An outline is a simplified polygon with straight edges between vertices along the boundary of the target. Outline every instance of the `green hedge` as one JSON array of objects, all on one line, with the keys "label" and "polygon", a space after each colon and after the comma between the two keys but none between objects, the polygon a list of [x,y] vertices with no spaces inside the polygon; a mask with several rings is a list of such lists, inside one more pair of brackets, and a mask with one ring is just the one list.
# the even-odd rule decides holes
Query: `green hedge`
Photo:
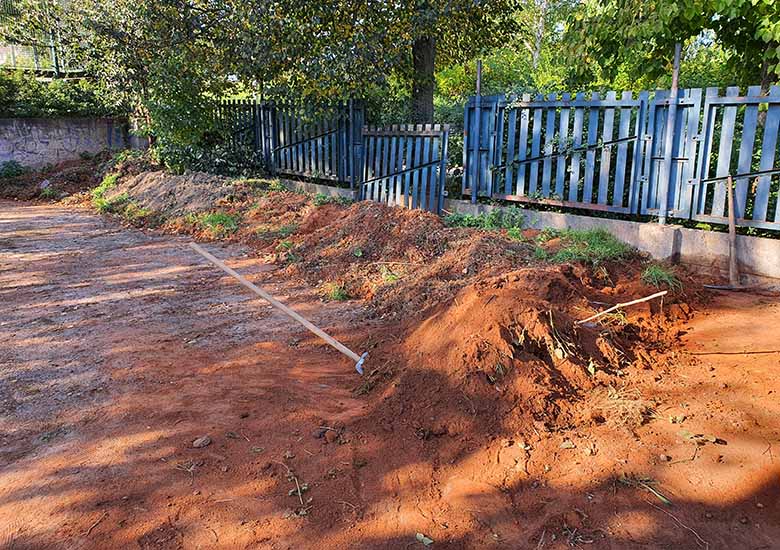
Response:
[{"label": "green hedge", "polygon": [[128,111],[117,101],[101,90],[89,80],[83,79],[43,81],[38,80],[28,73],[0,70],[0,116],[5,118],[18,117],[28,118],[35,117],[86,116],[104,117],[124,114]]}]

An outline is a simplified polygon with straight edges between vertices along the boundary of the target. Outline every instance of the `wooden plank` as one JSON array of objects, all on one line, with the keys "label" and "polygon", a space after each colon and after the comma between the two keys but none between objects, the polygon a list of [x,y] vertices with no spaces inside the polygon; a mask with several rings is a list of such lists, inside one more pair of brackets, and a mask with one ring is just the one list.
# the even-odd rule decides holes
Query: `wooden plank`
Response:
[{"label": "wooden plank", "polygon": [[[595,174],[595,164],[596,152],[595,148],[589,148],[586,152],[585,165],[583,195],[583,202],[592,204],[593,182]],[[588,147],[597,145],[598,136],[599,112],[599,107],[591,107],[589,112],[588,127],[588,139],[587,143]],[[599,93],[594,91],[591,95],[591,101],[595,103],[599,101]]]},{"label": "wooden plank", "polygon": [[[427,211],[435,212],[438,202],[437,198],[440,178],[438,172],[438,167],[435,166],[430,168],[429,185],[429,193],[427,201]],[[431,161],[441,160],[440,152],[441,138],[439,137],[430,137],[431,145]]]},{"label": "wooden plank", "polygon": [[[517,146],[517,157],[518,161],[522,161],[527,158],[528,136],[528,132],[530,112],[527,108],[522,108],[519,113],[520,119],[520,129]],[[527,168],[526,163],[521,162],[518,167],[515,185],[515,191],[517,195],[522,195],[526,194],[526,172]],[[530,99],[530,94],[523,94],[523,100]]]},{"label": "wooden plank", "polygon": [[684,109],[687,116],[687,128],[685,129],[684,144],[682,148],[682,156],[687,159],[682,166],[678,204],[678,216],[683,217],[690,217],[693,188],[690,184],[695,176],[699,125],[702,93],[701,88],[687,90],[688,97],[694,104]]},{"label": "wooden plank", "polygon": [[[780,104],[774,103],[769,106],[764,127],[764,133],[762,143],[762,149],[759,170],[769,170],[774,168],[777,145],[780,128]],[[772,176],[764,176],[759,178],[756,188],[753,219],[757,221],[767,221],[771,182]],[[774,99],[780,98],[780,86],[771,86],[769,94]],[[779,208],[775,212],[775,222],[780,221],[778,214]]]},{"label": "wooden plank", "polygon": [[[420,180],[420,171],[414,171],[413,174],[412,203],[412,208],[418,208],[420,204],[419,198]],[[419,136],[415,138],[414,155],[414,162],[413,166],[419,166],[422,162],[422,154],[423,138]],[[471,139],[476,139],[473,135]],[[474,162],[473,157],[471,162]]]},{"label": "wooden plank", "polygon": [[[397,172],[397,159],[398,137],[393,134],[390,138],[390,163],[387,172],[388,175],[393,174]],[[391,205],[395,203],[396,195],[396,183],[397,177],[393,176],[387,180],[388,192],[387,203]],[[394,131],[398,126],[393,126]]]},{"label": "wooden plank", "polygon": [[[532,137],[531,158],[539,157],[541,144],[541,129],[543,108],[536,108],[533,112]],[[529,175],[528,195],[532,196],[536,194],[538,183],[539,161],[533,161],[530,166]],[[536,95],[537,103],[543,99],[543,95]]]},{"label": "wooden plank", "polygon": [[[598,204],[607,204],[610,179],[610,175],[612,154],[612,146],[607,145],[602,148],[601,154],[600,171],[597,200]],[[602,142],[609,142],[613,140],[614,126],[615,108],[610,107],[605,109],[602,133]],[[610,90],[607,94],[607,102],[615,101],[616,96],[616,92]]]},{"label": "wooden plank", "polygon": [[[577,202],[579,195],[579,181],[581,157],[581,152],[577,150],[582,146],[584,119],[584,108],[580,106],[575,109],[573,128],[573,147],[575,151],[572,155],[571,162],[571,168],[569,182],[568,199],[572,202]],[[580,92],[576,96],[576,101],[582,103],[584,98],[584,93]]]},{"label": "wooden plank", "polygon": [[[428,190],[430,183],[431,168],[425,168],[421,170],[421,175],[420,198],[419,207],[426,210],[428,207],[428,199],[427,201]],[[432,160],[431,142],[433,138],[429,137],[424,137],[422,162],[425,164]]]},{"label": "wooden plank", "polygon": [[470,162],[471,140],[474,138],[471,135],[470,113],[472,110],[468,103],[464,108],[464,119],[462,163],[463,169],[461,191],[461,195],[465,195],[465,191],[468,186],[470,174],[471,174]]},{"label": "wooden plank", "polygon": [[[737,173],[748,173],[751,171],[753,152],[756,134],[758,118],[758,104],[747,105],[744,113],[743,124],[737,169]],[[735,182],[734,202],[735,204],[735,214],[737,218],[743,218],[745,214],[745,207],[747,203],[749,178],[738,178]],[[759,96],[761,93],[761,86],[752,86],[748,88],[748,96]]]},{"label": "wooden plank", "polygon": [[[699,160],[697,170],[699,181],[704,180],[709,177],[709,166],[712,150],[716,119],[711,101],[719,96],[719,88],[715,87],[710,87],[706,89],[705,104],[703,112],[702,132],[704,137],[701,143],[699,153]],[[704,214],[704,208],[706,200],[708,184],[705,181],[696,185],[696,190],[693,196],[692,213],[695,215]]]},{"label": "wooden plank", "polygon": [[[555,194],[559,199],[563,199],[564,193],[564,188],[569,145],[568,141],[570,110],[568,107],[563,107],[560,114],[559,135],[559,153],[556,160],[556,177]],[[570,94],[564,93],[561,98],[566,102],[570,100]]]},{"label": "wooden plank", "polygon": [[[624,196],[626,169],[628,154],[628,142],[619,142],[617,152],[613,200],[612,204],[618,206],[624,206]],[[618,135],[618,139],[628,138],[632,112],[631,108],[621,108],[620,113]],[[628,91],[624,91],[621,96],[621,100],[630,100],[633,96],[632,92]]]},{"label": "wooden plank", "polygon": [[514,164],[513,163],[515,159],[516,125],[518,109],[514,108],[510,108],[508,115],[508,130],[506,154],[505,156],[506,160],[506,164],[504,178],[504,191],[508,194],[512,193]]},{"label": "wooden plank", "polygon": [[[546,198],[550,197],[553,146],[555,139],[556,108],[548,108],[546,111],[546,121],[545,134],[544,153],[542,183],[542,195]],[[557,99],[557,94],[552,93],[548,95],[548,101],[553,102]]]},{"label": "wooden plank", "polygon": [[[404,170],[413,167],[413,153],[414,137],[408,136],[405,139],[405,143]],[[403,205],[408,208],[413,208],[410,194],[412,191],[411,187],[412,177],[412,172],[407,172],[404,177],[404,194]]]},{"label": "wooden plank", "polygon": [[[726,176],[730,173],[731,157],[734,139],[734,127],[736,122],[737,106],[724,106],[723,111],[717,164],[716,169],[716,177]],[[724,182],[714,185],[711,215],[718,217],[724,216],[725,209],[726,187]],[[726,96],[734,97],[739,95],[739,87],[728,87],[726,90]]]}]

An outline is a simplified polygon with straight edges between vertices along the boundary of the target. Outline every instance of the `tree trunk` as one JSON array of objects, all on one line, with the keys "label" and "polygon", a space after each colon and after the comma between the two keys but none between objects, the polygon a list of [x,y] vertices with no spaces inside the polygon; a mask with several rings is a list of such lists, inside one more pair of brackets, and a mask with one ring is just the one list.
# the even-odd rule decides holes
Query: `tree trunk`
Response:
[{"label": "tree trunk", "polygon": [[413,70],[412,93],[412,121],[419,124],[433,122],[434,108],[434,95],[435,79],[434,75],[435,63],[435,39],[431,37],[420,37],[412,44]]}]

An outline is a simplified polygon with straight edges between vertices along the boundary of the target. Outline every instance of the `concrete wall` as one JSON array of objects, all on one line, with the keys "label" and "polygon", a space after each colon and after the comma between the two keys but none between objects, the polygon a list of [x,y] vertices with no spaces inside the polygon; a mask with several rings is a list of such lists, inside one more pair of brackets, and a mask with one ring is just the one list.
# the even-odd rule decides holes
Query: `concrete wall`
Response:
[{"label": "concrete wall", "polygon": [[119,119],[74,118],[13,118],[0,120],[0,163],[10,160],[15,160],[23,165],[38,168],[45,165],[78,158],[82,152],[95,153],[108,149],[120,149],[132,146],[127,131],[127,122]]},{"label": "concrete wall", "polygon": [[356,197],[354,192],[347,188],[340,188],[332,186],[324,185],[301,181],[285,179],[282,179],[281,182],[289,189],[300,193],[321,194],[328,196],[334,197],[338,196],[354,200]]},{"label": "concrete wall", "polygon": [[[538,229],[548,228],[563,229],[582,229],[603,228],[625,242],[658,259],[700,267],[711,273],[728,273],[728,234],[647,222],[635,222],[550,212],[542,212],[526,209],[526,227]],[[770,283],[774,286],[780,285],[780,240],[739,235],[737,244],[738,256],[741,273],[746,276],[744,282]],[[445,209],[451,212],[477,214],[486,213],[499,207],[481,204],[473,205],[467,201],[447,199]]]}]

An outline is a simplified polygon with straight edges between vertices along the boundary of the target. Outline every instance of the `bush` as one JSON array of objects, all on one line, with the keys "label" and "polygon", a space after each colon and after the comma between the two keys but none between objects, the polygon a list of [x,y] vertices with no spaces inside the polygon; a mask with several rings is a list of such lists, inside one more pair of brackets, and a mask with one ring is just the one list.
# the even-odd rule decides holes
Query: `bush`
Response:
[{"label": "bush", "polygon": [[9,160],[11,161],[6,161],[0,164],[0,178],[12,178],[20,176],[28,172],[30,170],[25,167],[18,162],[14,160]]},{"label": "bush", "polygon": [[48,117],[71,116],[89,116],[102,117],[124,114],[129,110],[113,97],[88,79],[68,80],[54,80],[48,83],[37,80],[31,75],[20,71],[14,72],[0,71],[0,117]]}]

